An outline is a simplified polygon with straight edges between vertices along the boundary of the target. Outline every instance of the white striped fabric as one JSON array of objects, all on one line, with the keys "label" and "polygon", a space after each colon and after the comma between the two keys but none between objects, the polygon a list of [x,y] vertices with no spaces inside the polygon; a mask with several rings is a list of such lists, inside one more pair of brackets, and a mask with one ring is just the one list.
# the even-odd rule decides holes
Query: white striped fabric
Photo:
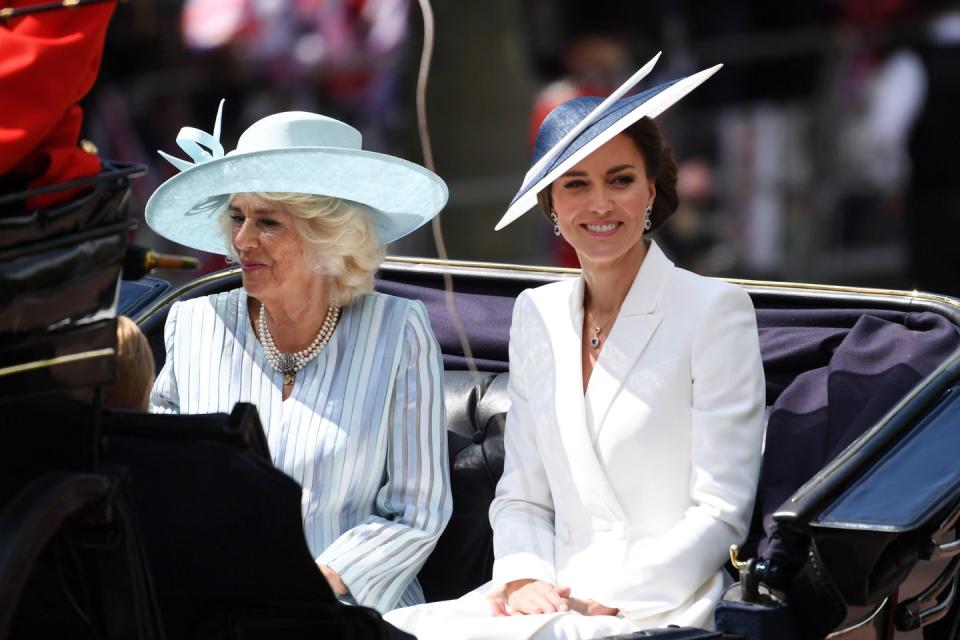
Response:
[{"label": "white striped fabric", "polygon": [[246,291],[241,289],[172,305],[165,329],[166,361],[150,395],[152,412],[189,413],[229,412],[237,401],[252,402],[258,409],[275,465],[302,485],[302,513],[307,544],[317,562],[326,564],[339,573],[357,602],[382,611],[423,602],[423,594],[415,578],[445,526],[452,510],[443,399],[441,353],[420,302],[375,293],[362,296],[345,308],[329,345],[297,375],[290,398],[282,401],[282,377],[266,361],[248,316]]}]

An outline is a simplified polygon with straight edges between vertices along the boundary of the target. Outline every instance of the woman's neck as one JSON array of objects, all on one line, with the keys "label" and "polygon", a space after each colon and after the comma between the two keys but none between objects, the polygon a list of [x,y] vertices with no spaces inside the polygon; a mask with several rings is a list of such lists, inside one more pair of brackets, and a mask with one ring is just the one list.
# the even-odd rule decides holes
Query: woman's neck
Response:
[{"label": "woman's neck", "polygon": [[293,352],[301,350],[310,345],[316,337],[325,319],[328,310],[329,300],[325,284],[321,282],[318,286],[311,287],[309,291],[297,296],[279,297],[265,296],[255,304],[251,304],[251,316],[256,326],[258,316],[261,303],[265,309],[267,326],[276,347],[282,352]]},{"label": "woman's neck", "polygon": [[642,239],[626,255],[615,261],[594,262],[581,255],[582,272],[585,282],[584,304],[595,315],[601,317],[611,316],[618,312],[646,256],[648,248],[646,242]]}]

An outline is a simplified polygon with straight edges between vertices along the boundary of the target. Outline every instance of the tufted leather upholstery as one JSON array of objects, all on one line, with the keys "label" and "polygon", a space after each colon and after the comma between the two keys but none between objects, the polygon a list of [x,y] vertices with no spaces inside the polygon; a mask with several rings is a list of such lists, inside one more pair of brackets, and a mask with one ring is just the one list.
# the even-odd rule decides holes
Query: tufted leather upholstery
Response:
[{"label": "tufted leather upholstery", "polygon": [[505,415],[510,403],[506,394],[509,373],[482,373],[477,376],[468,371],[446,371],[444,384],[453,498],[453,514],[434,551],[418,576],[428,602],[459,597],[490,579],[493,561],[492,532],[488,518],[488,509],[504,466],[503,430]]}]

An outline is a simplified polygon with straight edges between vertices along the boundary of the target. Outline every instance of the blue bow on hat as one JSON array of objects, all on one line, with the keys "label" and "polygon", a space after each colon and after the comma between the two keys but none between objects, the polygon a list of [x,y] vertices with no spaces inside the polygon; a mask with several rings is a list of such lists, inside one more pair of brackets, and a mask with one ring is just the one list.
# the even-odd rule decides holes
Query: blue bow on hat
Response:
[{"label": "blue bow on hat", "polygon": [[[224,157],[224,150],[220,140],[222,113],[225,100],[221,99],[219,105],[212,135],[201,130],[191,127],[183,127],[177,135],[176,142],[181,149],[196,162],[191,163],[172,156],[161,150],[157,152],[180,171],[185,171],[193,167],[197,164]],[[209,151],[202,148],[206,147]]]}]

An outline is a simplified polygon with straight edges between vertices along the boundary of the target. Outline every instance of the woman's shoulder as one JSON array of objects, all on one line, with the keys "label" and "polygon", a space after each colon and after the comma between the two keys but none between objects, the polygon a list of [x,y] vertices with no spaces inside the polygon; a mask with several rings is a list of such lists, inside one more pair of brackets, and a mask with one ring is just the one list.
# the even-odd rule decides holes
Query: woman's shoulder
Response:
[{"label": "woman's shoulder", "polygon": [[232,290],[180,301],[173,304],[170,311],[170,317],[176,317],[178,325],[191,324],[198,321],[202,318],[211,314],[220,318],[225,322],[235,322],[240,315],[240,310],[246,302],[246,296],[242,287]]},{"label": "woman's shoulder", "polygon": [[241,287],[225,291],[178,301],[175,304],[183,308],[194,306],[213,305],[220,301],[229,300],[237,301],[242,295],[244,298],[244,289]]},{"label": "woman's shoulder", "polygon": [[421,301],[378,292],[370,292],[357,297],[343,310],[347,313],[361,319],[368,319],[376,322],[383,327],[392,326],[401,326],[412,323],[429,324],[428,314],[425,306]]},{"label": "woman's shoulder", "polygon": [[700,308],[708,307],[718,303],[725,302],[729,304],[753,306],[749,295],[742,287],[719,278],[704,276],[679,267],[675,267],[669,285],[669,295],[664,296],[668,301],[681,302],[695,301]]},{"label": "woman's shoulder", "polygon": [[517,304],[522,309],[529,304],[539,308],[548,308],[559,304],[564,305],[569,305],[569,300],[579,282],[579,278],[566,278],[559,281],[524,290],[517,298]]},{"label": "woman's shoulder", "polygon": [[348,308],[365,313],[374,312],[393,315],[394,314],[407,315],[413,308],[423,308],[423,303],[417,300],[374,291],[359,296],[351,302]]},{"label": "woman's shoulder", "polygon": [[363,334],[366,340],[388,345],[413,339],[435,343],[436,339],[426,307],[421,301],[377,292],[373,292],[358,296],[344,309],[341,321],[357,328],[350,334],[358,337]]},{"label": "woman's shoulder", "polygon": [[181,312],[186,309],[194,310],[219,307],[226,303],[240,304],[241,300],[247,299],[243,288],[237,288],[231,290],[212,294],[180,301],[175,304],[180,308]]}]

